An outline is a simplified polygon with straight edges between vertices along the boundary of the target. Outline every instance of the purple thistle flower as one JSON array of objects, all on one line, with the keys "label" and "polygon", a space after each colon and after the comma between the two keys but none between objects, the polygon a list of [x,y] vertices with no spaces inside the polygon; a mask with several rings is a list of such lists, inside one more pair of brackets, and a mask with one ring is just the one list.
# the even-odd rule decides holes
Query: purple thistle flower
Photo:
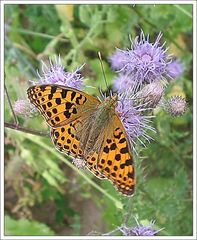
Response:
[{"label": "purple thistle flower", "polygon": [[131,45],[131,49],[123,50],[117,49],[116,53],[110,58],[113,69],[119,70],[119,72],[126,73],[130,75],[131,80],[135,82],[137,86],[141,86],[144,84],[164,80],[167,74],[167,67],[170,61],[169,57],[166,53],[167,49],[164,48],[164,44],[160,47],[160,41],[162,36],[161,32],[157,37],[155,43],[149,43],[149,36],[145,37],[143,32],[141,32],[140,36],[137,36],[134,41]]},{"label": "purple thistle flower", "polygon": [[183,74],[184,70],[184,67],[182,63],[178,60],[173,60],[172,62],[168,64],[167,69],[167,75],[169,76],[169,80],[175,79],[179,77]]},{"label": "purple thistle flower", "polygon": [[186,98],[184,98],[180,96],[174,96],[164,102],[164,109],[171,115],[175,117],[178,117],[183,115],[187,109],[187,103],[185,99]]},{"label": "purple thistle flower", "polygon": [[135,84],[134,80],[133,82],[131,76],[127,75],[128,74],[119,73],[119,74],[114,80],[114,89],[120,92],[124,92],[125,91],[129,88],[133,88]]},{"label": "purple thistle flower", "polygon": [[150,126],[149,125],[151,116],[145,116],[141,114],[144,110],[143,105],[139,106],[135,106],[134,103],[134,97],[133,99],[131,95],[129,97],[130,91],[128,91],[125,93],[119,94],[119,100],[116,107],[116,110],[119,114],[121,120],[124,126],[129,139],[133,144],[134,147],[135,143],[136,138],[137,139],[144,145],[140,138],[141,137],[149,141],[152,138],[146,134],[146,130],[156,131]]},{"label": "purple thistle flower", "polygon": [[51,59],[50,62],[50,66],[47,66],[43,61],[42,64],[42,74],[41,76],[38,71],[38,74],[41,84],[57,84],[65,86],[72,87],[77,89],[81,89],[83,84],[83,78],[79,72],[83,65],[79,68],[77,69],[73,72],[66,72],[65,73],[64,68],[62,65],[60,57],[57,59],[59,60],[55,59],[55,63],[52,63]]},{"label": "purple thistle flower", "polygon": [[37,112],[36,108],[27,100],[18,100],[14,103],[13,108],[13,109],[17,116],[18,115],[24,116],[26,117],[30,117],[36,114]]},{"label": "purple thistle flower", "polygon": [[110,57],[109,56],[109,61],[110,61],[112,69],[115,70],[119,71],[120,70],[123,68],[124,68],[125,64],[126,63],[129,56],[126,51],[120,50],[122,49],[117,49],[114,54]]},{"label": "purple thistle flower", "polygon": [[136,218],[137,226],[135,227],[129,227],[123,226],[118,229],[123,233],[124,236],[154,236],[163,229],[155,230],[154,231],[154,227],[153,229],[155,222],[156,221],[152,221],[151,220],[150,225],[146,226],[142,226],[144,225],[138,223],[137,219]]}]

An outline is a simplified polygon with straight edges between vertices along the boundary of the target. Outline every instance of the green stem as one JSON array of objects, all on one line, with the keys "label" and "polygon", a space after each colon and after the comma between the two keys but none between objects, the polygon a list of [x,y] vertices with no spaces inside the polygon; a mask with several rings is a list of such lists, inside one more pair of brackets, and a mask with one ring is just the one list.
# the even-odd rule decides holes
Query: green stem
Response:
[{"label": "green stem", "polygon": [[23,127],[17,124],[9,123],[5,122],[4,124],[5,128],[9,128],[15,130],[27,133],[33,135],[44,137],[50,137],[50,134],[48,133],[46,133],[30,129]]},{"label": "green stem", "polygon": [[[14,32],[16,32],[27,35],[31,35],[44,38],[51,39],[57,38],[59,36],[55,36],[43,33],[36,32],[28,30],[21,29],[12,27],[8,27],[10,28],[7,30]],[[68,40],[64,38],[61,38],[60,36],[59,40],[66,42],[68,42]]]},{"label": "green stem", "polygon": [[100,20],[102,21],[96,22],[98,23],[94,25],[89,31],[84,39],[69,52],[65,58],[65,61],[68,61],[72,56],[72,54],[74,59],[76,54],[85,44],[86,44],[88,40],[92,38],[92,34],[93,35],[95,30],[97,29],[99,25],[106,22],[105,20]]},{"label": "green stem", "polygon": [[181,7],[181,5],[179,5],[175,4],[174,6],[181,11],[186,15],[192,19],[193,18],[192,13],[191,15],[188,11]]},{"label": "green stem", "polygon": [[74,49],[79,43],[78,42],[78,40],[75,33],[74,28],[73,30],[71,23],[70,25],[70,21],[66,18],[64,18],[66,27],[68,27],[68,32],[70,29],[70,38],[69,39]]}]

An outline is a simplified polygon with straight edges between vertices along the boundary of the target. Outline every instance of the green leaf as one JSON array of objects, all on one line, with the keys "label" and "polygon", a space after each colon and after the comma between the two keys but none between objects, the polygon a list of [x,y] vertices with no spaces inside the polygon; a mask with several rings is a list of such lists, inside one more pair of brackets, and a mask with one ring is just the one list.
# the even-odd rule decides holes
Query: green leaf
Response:
[{"label": "green leaf", "polygon": [[9,216],[5,216],[5,235],[14,236],[54,236],[55,234],[53,230],[52,230],[46,225],[42,223],[25,219],[14,220]]}]

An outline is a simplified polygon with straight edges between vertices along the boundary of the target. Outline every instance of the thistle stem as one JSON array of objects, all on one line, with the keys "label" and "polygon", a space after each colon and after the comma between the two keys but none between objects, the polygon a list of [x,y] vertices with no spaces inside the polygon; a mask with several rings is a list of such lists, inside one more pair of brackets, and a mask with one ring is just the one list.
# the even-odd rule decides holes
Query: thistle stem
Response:
[{"label": "thistle stem", "polygon": [[4,124],[5,128],[9,128],[15,130],[23,132],[34,135],[44,137],[50,137],[49,133],[46,133],[30,129],[20,126],[17,124],[13,124],[5,122]]},{"label": "thistle stem", "polygon": [[68,42],[68,39],[64,38],[62,33],[56,36],[51,35],[43,33],[37,32],[32,31],[24,29],[16,28],[8,26],[8,30],[12,32],[16,32],[27,35],[31,35],[39,37],[48,39],[52,39],[52,40],[58,37],[59,37],[59,40],[63,42]]}]

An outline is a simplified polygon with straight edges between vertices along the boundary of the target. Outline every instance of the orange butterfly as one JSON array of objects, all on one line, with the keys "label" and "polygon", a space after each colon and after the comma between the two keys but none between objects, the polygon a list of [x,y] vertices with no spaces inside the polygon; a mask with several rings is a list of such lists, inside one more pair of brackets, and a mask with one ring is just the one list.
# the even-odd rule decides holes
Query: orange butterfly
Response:
[{"label": "orange butterfly", "polygon": [[129,141],[123,125],[115,108],[118,98],[117,94],[107,98],[102,102],[96,98],[83,92],[73,88],[56,85],[40,85],[30,87],[27,91],[28,97],[30,101],[41,113],[50,127],[51,127],[51,137],[54,144],[57,149],[62,152],[70,155],[74,158],[79,158],[84,159],[87,168],[99,178],[107,178],[115,185],[120,192],[128,196],[132,195],[134,192],[135,183],[133,158]]}]

